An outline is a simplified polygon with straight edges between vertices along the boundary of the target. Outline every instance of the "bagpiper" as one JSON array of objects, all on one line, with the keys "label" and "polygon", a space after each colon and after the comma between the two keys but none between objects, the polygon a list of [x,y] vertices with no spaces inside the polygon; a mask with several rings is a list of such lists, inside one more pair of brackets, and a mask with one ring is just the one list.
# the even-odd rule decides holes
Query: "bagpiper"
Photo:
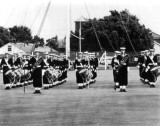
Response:
[{"label": "bagpiper", "polygon": [[119,64],[119,60],[118,62],[117,56],[120,55],[120,51],[115,51],[114,57],[112,59],[111,64],[113,71],[113,79],[115,84],[114,87],[115,91],[117,87],[118,89],[119,87],[119,82],[118,73],[118,69],[117,71]]},{"label": "bagpiper", "polygon": [[156,51],[154,49],[150,49],[149,52],[150,52],[147,58],[146,65],[146,70],[148,78],[149,83],[151,88],[154,87],[155,87],[155,83],[157,79],[155,75],[153,74],[151,70],[153,70],[151,69],[157,66],[157,55],[154,55],[154,51]]},{"label": "bagpiper", "polygon": [[117,69],[118,71],[118,75],[120,79],[119,80],[120,92],[126,92],[126,88],[128,84],[128,74],[129,66],[128,68],[129,62],[129,57],[125,52],[126,48],[125,47],[121,47],[120,50],[121,50],[121,54],[117,56],[117,60],[119,61],[119,65]]}]

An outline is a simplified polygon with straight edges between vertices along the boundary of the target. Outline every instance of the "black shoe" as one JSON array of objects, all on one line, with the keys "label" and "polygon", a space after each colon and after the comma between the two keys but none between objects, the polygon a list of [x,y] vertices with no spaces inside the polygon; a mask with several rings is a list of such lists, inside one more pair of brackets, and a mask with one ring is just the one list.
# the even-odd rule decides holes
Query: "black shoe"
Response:
[{"label": "black shoe", "polygon": [[5,90],[10,90],[10,87],[6,87]]},{"label": "black shoe", "polygon": [[123,88],[122,90],[121,88],[119,92],[123,92]]},{"label": "black shoe", "polygon": [[124,88],[123,91],[123,92],[127,92]]},{"label": "black shoe", "polygon": [[150,85],[150,88],[155,88],[155,85]]},{"label": "black shoe", "polygon": [[37,90],[37,93],[40,94],[41,94],[40,90]]},{"label": "black shoe", "polygon": [[79,86],[78,89],[82,89],[83,88]]},{"label": "black shoe", "polygon": [[37,90],[36,89],[33,93],[33,94],[37,94]]}]

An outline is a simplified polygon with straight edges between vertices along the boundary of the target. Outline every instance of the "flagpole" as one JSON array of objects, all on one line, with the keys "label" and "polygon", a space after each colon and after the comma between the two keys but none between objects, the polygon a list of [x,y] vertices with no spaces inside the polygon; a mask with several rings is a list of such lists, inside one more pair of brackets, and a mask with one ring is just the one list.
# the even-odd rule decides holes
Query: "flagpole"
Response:
[{"label": "flagpole", "polygon": [[68,1],[68,3],[67,8],[68,6],[67,10],[68,8],[67,13],[67,28],[66,41],[66,58],[67,60],[70,56],[70,1]]}]

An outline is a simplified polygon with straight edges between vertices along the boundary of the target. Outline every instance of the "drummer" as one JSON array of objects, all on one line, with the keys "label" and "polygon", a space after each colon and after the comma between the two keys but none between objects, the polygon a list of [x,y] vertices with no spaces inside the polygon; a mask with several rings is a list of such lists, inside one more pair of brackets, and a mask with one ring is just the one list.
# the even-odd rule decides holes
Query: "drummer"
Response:
[{"label": "drummer", "polygon": [[149,53],[150,52],[147,58],[146,63],[146,69],[147,75],[151,89],[152,88],[156,87],[155,86],[156,77],[151,71],[151,69],[155,67],[156,65],[157,67],[157,58],[158,60],[157,55],[154,54],[155,50],[153,49],[149,49]]},{"label": "drummer", "polygon": [[83,53],[81,52],[77,53],[79,54],[77,58],[75,60],[75,64],[76,78],[76,82],[78,86],[79,89],[82,89],[84,85],[83,83],[83,79],[81,75],[79,73],[80,69],[81,71],[83,67],[82,60],[83,62]]}]

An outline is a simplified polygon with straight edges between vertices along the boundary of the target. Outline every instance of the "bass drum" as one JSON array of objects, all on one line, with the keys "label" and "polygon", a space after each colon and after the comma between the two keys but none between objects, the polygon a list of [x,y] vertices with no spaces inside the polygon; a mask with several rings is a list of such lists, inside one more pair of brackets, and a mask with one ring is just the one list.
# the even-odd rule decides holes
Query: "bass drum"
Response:
[{"label": "bass drum", "polygon": [[152,70],[149,70],[153,73],[151,74],[154,74],[155,77],[158,77],[160,74],[160,66],[156,66],[150,69]]},{"label": "bass drum", "polygon": [[84,78],[91,79],[93,76],[92,71],[88,69],[84,68],[84,69],[79,70],[79,74]]}]

